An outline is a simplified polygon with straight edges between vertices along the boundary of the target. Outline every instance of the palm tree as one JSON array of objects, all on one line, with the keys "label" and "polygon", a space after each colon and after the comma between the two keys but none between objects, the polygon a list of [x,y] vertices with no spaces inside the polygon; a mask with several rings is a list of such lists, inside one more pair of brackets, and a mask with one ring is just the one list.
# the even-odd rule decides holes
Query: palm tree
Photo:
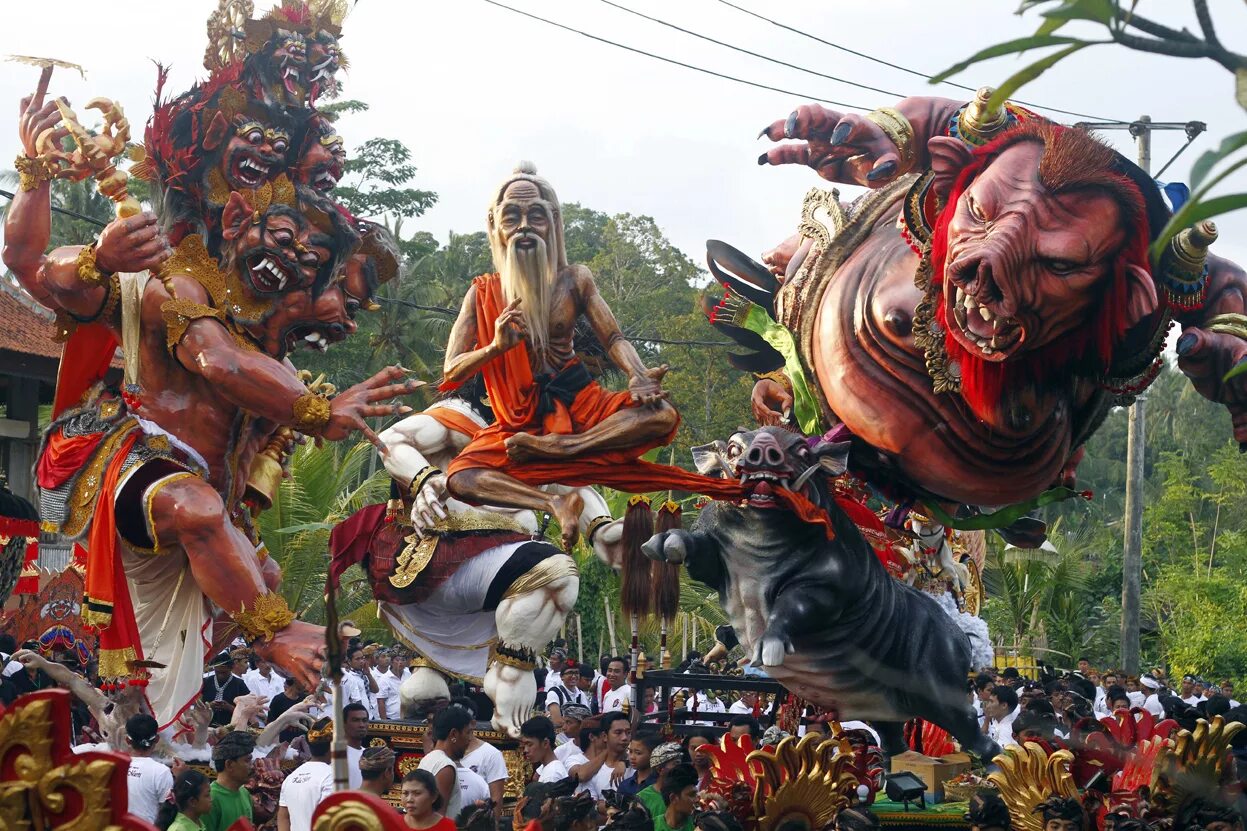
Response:
[{"label": "palm tree", "polygon": [[[328,443],[321,445],[309,442],[297,448],[291,461],[290,477],[283,481],[270,509],[259,516],[258,525],[266,545],[283,569],[282,594],[300,619],[316,623],[325,623],[324,590],[328,567],[327,549],[330,532],[335,525],[360,508],[387,499],[390,478],[383,469],[368,477],[364,470],[373,447],[365,441],[351,446]],[[339,616],[353,619],[357,625],[380,634],[385,631],[377,622],[368,578],[355,566],[344,575],[338,597]]]}]

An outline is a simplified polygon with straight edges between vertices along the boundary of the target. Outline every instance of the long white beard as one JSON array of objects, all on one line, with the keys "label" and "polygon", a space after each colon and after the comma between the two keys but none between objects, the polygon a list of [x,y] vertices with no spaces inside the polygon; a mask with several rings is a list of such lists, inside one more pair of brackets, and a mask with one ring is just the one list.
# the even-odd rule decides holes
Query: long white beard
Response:
[{"label": "long white beard", "polygon": [[504,260],[498,264],[504,300],[509,303],[518,298],[521,302],[520,308],[529,330],[529,346],[531,357],[539,365],[544,361],[549,331],[550,295],[556,274],[553,250],[542,238],[536,236],[536,246],[526,249],[517,247],[518,237],[514,237],[509,241]]}]

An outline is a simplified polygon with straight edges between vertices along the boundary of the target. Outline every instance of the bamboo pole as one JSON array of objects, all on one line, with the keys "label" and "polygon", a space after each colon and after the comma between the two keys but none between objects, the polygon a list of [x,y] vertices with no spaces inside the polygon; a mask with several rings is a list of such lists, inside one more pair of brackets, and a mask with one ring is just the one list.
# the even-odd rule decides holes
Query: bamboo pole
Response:
[{"label": "bamboo pole", "polygon": [[610,654],[613,656],[619,654],[617,648],[616,632],[612,609],[610,607],[609,599],[603,596],[603,601],[606,614],[610,647]]},{"label": "bamboo pole", "polygon": [[577,652],[577,661],[582,664],[584,663],[583,652],[582,625],[582,613],[576,613],[576,630]]}]

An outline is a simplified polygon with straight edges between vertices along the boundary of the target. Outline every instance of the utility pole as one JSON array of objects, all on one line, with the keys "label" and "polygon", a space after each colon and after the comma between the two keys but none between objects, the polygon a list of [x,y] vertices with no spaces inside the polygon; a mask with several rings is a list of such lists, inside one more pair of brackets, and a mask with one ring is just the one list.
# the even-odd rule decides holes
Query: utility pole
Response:
[{"label": "utility pole", "polygon": [[[1121,670],[1128,675],[1138,675],[1140,667],[1140,605],[1142,566],[1142,526],[1145,447],[1145,394],[1140,394],[1129,408],[1128,424],[1124,535],[1121,639]],[[1145,173],[1151,173],[1151,118],[1144,114],[1131,126],[1130,131],[1137,141],[1138,163]]]},{"label": "utility pole", "polygon": [[[1129,675],[1138,675],[1140,667],[1140,606],[1142,567],[1142,526],[1145,448],[1145,396],[1140,394],[1129,408],[1123,553],[1122,619],[1121,628],[1121,670]],[[1127,129],[1136,140],[1138,166],[1151,176],[1151,133],[1157,130],[1182,130],[1189,140],[1162,168],[1162,173],[1207,126],[1202,122],[1153,122],[1147,114],[1131,123],[1081,123],[1077,126],[1095,130]]]}]

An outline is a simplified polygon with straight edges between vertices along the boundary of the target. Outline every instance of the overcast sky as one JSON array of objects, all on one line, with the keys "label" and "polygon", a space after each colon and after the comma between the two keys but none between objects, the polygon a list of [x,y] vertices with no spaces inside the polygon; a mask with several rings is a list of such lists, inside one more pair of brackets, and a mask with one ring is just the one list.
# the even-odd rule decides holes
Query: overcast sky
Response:
[{"label": "overcast sky", "polygon": [[[345,118],[340,125],[349,147],[376,136],[401,138],[411,149],[420,172],[413,185],[437,192],[439,205],[403,227],[437,234],[481,230],[491,188],[521,159],[533,159],[563,199],[604,211],[652,215],[676,244],[701,263],[707,237],[721,238],[754,255],[794,232],[804,192],[822,181],[806,168],[757,167],[755,159],[768,143],[754,139],[762,126],[817,97],[870,107],[892,104],[896,97],[862,90],[748,57],[629,15],[597,0],[503,0],[511,5],[638,48],[797,93],[754,89],[604,45],[476,0],[360,0],[346,21],[342,45],[350,60],[344,96],[369,102],[371,111]],[[159,3],[114,0],[102,16],[98,2],[59,0],[53,26],[21,23],[10,1],[0,52],[57,57],[85,65],[88,79],[58,70],[52,89],[79,106],[98,94],[122,101],[138,135],[150,110],[155,73],[151,58],[172,66],[169,89],[180,92],[201,75],[205,20],[216,3],[200,0]],[[1210,62],[1161,58],[1106,45],[1069,59],[1021,92],[1022,100],[1117,119],[1204,120],[1210,127],[1164,177],[1184,178],[1196,157],[1228,133],[1247,129],[1247,117],[1234,104],[1230,74]],[[865,2],[733,0],[799,29],[911,68],[934,72],[990,44],[1031,33],[1039,18],[1014,16],[1015,0],[876,0]],[[969,95],[845,53],[753,19],[715,0],[618,0],[622,4],[724,41],[825,73],[903,94]],[[38,70],[7,63],[0,78],[0,133],[16,151],[16,102],[34,86]],[[1221,220],[1219,254],[1247,261],[1246,211]],[[1234,0],[1213,0],[1213,11],[1225,41],[1247,31],[1247,7]],[[1006,57],[972,68],[958,79],[970,86],[998,82],[1023,64]],[[1196,26],[1188,3],[1141,2],[1140,11],[1172,25]],[[1154,171],[1186,140],[1180,132],[1158,133],[1153,142]],[[1134,156],[1125,131],[1106,134],[1115,146]],[[1235,190],[1247,189],[1240,175]]]}]

